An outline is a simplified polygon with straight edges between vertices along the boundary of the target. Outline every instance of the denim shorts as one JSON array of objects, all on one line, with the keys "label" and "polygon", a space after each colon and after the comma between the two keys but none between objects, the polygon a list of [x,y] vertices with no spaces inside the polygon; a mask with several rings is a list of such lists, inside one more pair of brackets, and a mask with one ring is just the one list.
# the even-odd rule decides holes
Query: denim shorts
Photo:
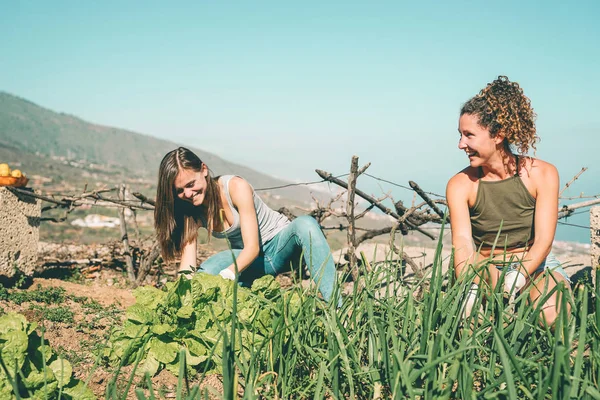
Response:
[{"label": "denim shorts", "polygon": [[[566,271],[562,268],[561,263],[556,257],[553,253],[549,253],[545,260],[543,261],[533,273],[532,275],[536,275],[543,272],[547,270],[551,272],[557,272],[564,277],[567,282],[572,283]],[[508,267],[511,269],[517,267],[520,263],[513,263]],[[500,270],[504,269],[502,265],[495,265]]]}]

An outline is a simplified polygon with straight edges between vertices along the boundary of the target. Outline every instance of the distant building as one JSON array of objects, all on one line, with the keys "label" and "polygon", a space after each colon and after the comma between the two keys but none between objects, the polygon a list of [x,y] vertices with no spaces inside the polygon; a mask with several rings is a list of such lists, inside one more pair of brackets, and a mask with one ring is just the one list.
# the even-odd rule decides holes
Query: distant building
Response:
[{"label": "distant building", "polygon": [[79,218],[72,221],[71,225],[83,227],[94,228],[114,228],[120,225],[120,221],[119,218],[105,216],[97,214],[88,214],[84,219]]}]

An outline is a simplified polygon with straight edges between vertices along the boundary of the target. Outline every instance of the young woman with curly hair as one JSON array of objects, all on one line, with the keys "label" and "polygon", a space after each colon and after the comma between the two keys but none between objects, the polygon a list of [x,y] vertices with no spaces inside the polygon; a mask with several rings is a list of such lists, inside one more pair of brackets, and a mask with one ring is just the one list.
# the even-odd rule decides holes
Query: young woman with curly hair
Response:
[{"label": "young woman with curly hair", "polygon": [[334,291],[336,276],[335,267],[329,246],[315,219],[309,216],[299,217],[290,222],[286,217],[268,207],[255,192],[249,183],[241,177],[230,175],[211,178],[208,166],[193,152],[181,146],[165,155],[159,167],[157,195],[154,215],[155,227],[163,258],[167,261],[180,257],[179,272],[189,276],[195,269],[196,265],[198,228],[204,227],[211,236],[228,239],[232,249],[215,254],[200,265],[198,271],[220,276],[234,281],[237,264],[238,279],[241,284],[250,285],[254,279],[267,274],[274,275],[290,269],[290,264],[297,266],[302,256],[325,301],[330,301]]},{"label": "young woman with curly hair", "polygon": [[[528,99],[518,84],[501,75],[462,106],[458,129],[460,136],[458,147],[469,157],[469,166],[451,178],[447,185],[447,200],[450,213],[455,272],[457,277],[466,276],[470,266],[483,266],[483,273],[476,276],[467,296],[464,311],[465,316],[471,313],[480,279],[485,279],[494,288],[499,283],[504,267],[509,266],[504,278],[504,291],[514,296],[522,289],[530,285],[529,299],[536,307],[558,283],[569,287],[568,277],[551,251],[557,223],[559,180],[557,170],[552,164],[526,155],[539,139],[535,127],[535,114]],[[558,289],[541,306],[543,322],[552,326],[561,308]]]}]

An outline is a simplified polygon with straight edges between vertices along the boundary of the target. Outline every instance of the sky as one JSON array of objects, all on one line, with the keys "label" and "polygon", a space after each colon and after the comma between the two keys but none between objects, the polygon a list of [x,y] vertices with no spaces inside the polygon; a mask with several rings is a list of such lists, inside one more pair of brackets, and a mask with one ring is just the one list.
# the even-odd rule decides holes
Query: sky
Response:
[{"label": "sky", "polygon": [[[358,155],[360,165],[371,162],[368,173],[404,185],[411,179],[428,191],[443,194],[449,178],[469,163],[463,151],[458,151],[458,113],[462,104],[500,74],[520,83],[538,115],[537,124],[540,139],[535,156],[557,165],[563,185],[584,167],[590,168],[565,192],[565,196],[600,195],[600,162],[596,154],[600,146],[600,48],[600,1],[508,1],[497,3],[478,1],[374,1],[370,2],[334,1],[219,1],[162,2],[148,1],[0,1],[0,89],[55,111],[69,113],[91,122],[128,129],[210,151],[226,159],[290,181],[316,181],[316,167],[338,175],[348,172],[352,155]],[[396,199],[413,200],[410,192],[363,176],[358,181],[359,188],[379,196],[388,192]],[[589,230],[560,224],[556,239],[589,242]],[[571,224],[590,226],[587,212],[568,219]]]}]

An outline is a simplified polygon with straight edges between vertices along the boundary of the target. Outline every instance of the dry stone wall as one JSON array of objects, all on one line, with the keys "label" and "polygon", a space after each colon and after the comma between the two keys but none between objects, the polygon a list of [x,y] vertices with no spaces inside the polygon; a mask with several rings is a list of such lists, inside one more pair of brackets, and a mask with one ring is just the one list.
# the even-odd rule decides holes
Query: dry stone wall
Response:
[{"label": "dry stone wall", "polygon": [[37,259],[37,250],[39,238],[39,231],[41,208],[41,201],[32,197],[20,194],[15,194],[5,187],[0,187],[0,277],[13,277],[18,270],[26,276],[33,275]]}]

